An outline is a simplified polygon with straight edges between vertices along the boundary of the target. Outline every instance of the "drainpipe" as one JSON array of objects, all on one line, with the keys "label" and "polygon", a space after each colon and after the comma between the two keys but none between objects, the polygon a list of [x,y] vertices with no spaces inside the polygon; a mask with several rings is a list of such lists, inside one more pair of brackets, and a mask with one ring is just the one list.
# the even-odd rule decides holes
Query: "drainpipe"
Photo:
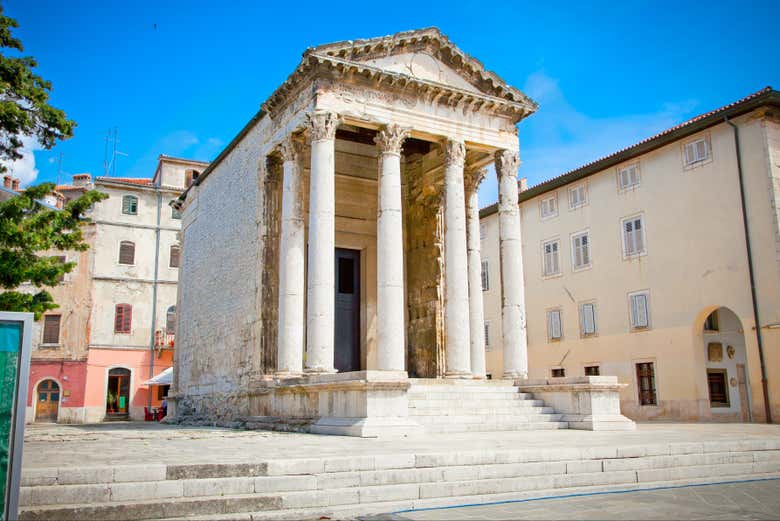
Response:
[{"label": "drainpipe", "polygon": [[738,126],[725,117],[724,121],[733,128],[740,192],[742,217],[746,244],[746,251],[748,263],[752,302],[760,363],[762,389],[767,423],[772,423],[771,407],[770,406],[763,345],[755,280],[752,256],[752,251],[749,232],[747,215],[743,172],[739,139],[739,131]]},{"label": "drainpipe", "polygon": [[[155,249],[154,264],[153,293],[151,319],[150,350],[149,375],[150,379],[154,377],[155,335],[156,329],[156,315],[158,286],[159,266],[160,233],[161,219],[162,194],[159,185],[158,181],[154,186],[157,196],[157,219],[155,231]],[[152,405],[152,389],[150,385],[148,396],[148,406],[151,411]]]}]

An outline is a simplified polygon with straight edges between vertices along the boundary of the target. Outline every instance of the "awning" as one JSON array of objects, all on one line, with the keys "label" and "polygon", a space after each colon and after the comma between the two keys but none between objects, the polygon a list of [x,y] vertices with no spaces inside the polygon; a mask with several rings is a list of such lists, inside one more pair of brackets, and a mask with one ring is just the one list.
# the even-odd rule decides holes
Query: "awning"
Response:
[{"label": "awning", "polygon": [[150,379],[144,382],[144,385],[150,386],[155,385],[161,386],[164,385],[171,385],[172,383],[173,371],[173,367],[166,369],[157,375]]}]

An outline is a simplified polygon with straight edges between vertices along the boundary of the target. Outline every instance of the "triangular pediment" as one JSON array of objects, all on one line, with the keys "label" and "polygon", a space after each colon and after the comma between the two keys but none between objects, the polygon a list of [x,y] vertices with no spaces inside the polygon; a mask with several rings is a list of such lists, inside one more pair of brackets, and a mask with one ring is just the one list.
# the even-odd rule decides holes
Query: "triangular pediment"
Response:
[{"label": "triangular pediment", "polygon": [[402,32],[389,36],[360,40],[343,41],[310,48],[306,54],[325,56],[382,70],[390,73],[403,75],[414,79],[441,84],[445,86],[478,94],[482,94],[536,107],[534,103],[521,92],[508,84],[494,73],[485,69],[482,63],[462,51],[453,44],[436,27]]}]

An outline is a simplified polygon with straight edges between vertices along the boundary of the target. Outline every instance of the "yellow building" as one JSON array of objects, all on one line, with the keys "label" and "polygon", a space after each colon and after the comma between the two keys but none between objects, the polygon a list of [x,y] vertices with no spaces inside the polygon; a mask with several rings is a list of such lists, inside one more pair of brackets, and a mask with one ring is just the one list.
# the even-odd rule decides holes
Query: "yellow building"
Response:
[{"label": "yellow building", "polygon": [[[688,420],[765,421],[768,411],[774,419],[780,418],[780,161],[780,93],[768,87],[737,102],[699,116],[630,147],[531,188],[520,193],[530,378],[594,374],[615,375],[626,385],[621,394],[622,412],[633,419],[667,418]],[[496,205],[481,211],[482,253],[488,372],[498,378],[502,373],[501,306],[500,279]]]}]

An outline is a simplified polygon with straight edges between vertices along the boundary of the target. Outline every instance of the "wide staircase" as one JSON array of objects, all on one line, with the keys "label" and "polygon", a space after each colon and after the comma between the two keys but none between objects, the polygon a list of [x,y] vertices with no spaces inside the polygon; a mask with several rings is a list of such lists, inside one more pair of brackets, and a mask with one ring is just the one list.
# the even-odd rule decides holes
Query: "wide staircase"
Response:
[{"label": "wide staircase", "polygon": [[408,395],[410,416],[425,428],[426,433],[447,433],[491,431],[542,430],[567,428],[568,424],[560,420],[561,416],[541,401],[534,399],[529,393],[521,393],[511,380],[490,380],[486,381],[451,379],[412,379]]},{"label": "wide staircase", "polygon": [[485,450],[456,450],[443,444],[440,452],[402,452],[291,459],[270,459],[245,463],[161,464],[152,462],[142,466],[62,467],[23,469],[20,520],[137,520],[144,519],[255,520],[344,518],[404,510],[576,494],[599,493],[734,480],[778,478],[780,474],[780,437],[769,439],[647,444],[639,446],[594,445],[579,447]]}]

